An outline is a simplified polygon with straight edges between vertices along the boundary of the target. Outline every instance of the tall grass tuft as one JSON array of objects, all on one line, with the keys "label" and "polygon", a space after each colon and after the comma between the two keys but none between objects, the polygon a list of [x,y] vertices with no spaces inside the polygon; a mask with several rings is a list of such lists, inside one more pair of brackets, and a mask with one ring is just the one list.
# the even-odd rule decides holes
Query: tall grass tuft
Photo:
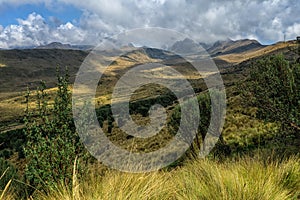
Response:
[{"label": "tall grass tuft", "polygon": [[91,170],[84,180],[75,180],[79,182],[74,184],[73,192],[62,184],[56,188],[52,188],[50,192],[44,195],[38,195],[35,199],[50,200],[58,199],[73,200],[81,199],[85,200],[100,199],[106,200],[114,199],[118,200],[129,199],[137,200],[150,199],[174,199],[178,200],[191,199],[203,199],[212,200],[216,199],[255,200],[271,200],[300,199],[300,157],[293,157],[279,161],[256,156],[258,157],[246,157],[240,158],[234,161],[228,161],[221,163],[206,159],[193,161],[190,161],[183,166],[170,171],[163,170],[156,172],[136,174],[132,173],[124,173],[111,170],[103,171],[102,169]]},{"label": "tall grass tuft", "polygon": [[249,200],[253,199],[270,200],[298,199],[300,189],[299,185],[300,181],[299,174],[300,170],[299,163],[299,159],[293,158],[284,161],[280,163],[277,161],[271,161],[266,164],[263,160],[259,160],[247,157],[233,162],[228,162],[221,164],[215,164],[214,162],[206,160],[200,160],[190,163],[179,171],[175,179],[181,189],[178,194],[177,199],[205,199],[209,200],[220,199],[230,199],[241,200],[245,199]]}]

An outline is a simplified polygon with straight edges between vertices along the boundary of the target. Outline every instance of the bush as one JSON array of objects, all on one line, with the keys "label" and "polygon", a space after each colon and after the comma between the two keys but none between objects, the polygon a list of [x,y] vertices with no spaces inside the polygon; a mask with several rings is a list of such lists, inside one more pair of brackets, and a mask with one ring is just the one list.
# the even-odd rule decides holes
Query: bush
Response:
[{"label": "bush", "polygon": [[25,136],[22,129],[16,129],[18,130],[13,130],[5,132],[0,134],[0,139],[1,143],[0,148],[0,157],[10,158],[14,153],[14,152],[18,152],[19,158],[24,158],[23,151],[24,144],[26,143],[25,138]]},{"label": "bush", "polygon": [[[85,154],[82,145],[76,132],[72,116],[71,107],[71,95],[68,86],[68,75],[62,76],[58,76],[58,80],[56,96],[53,106],[48,105],[47,93],[45,91],[45,83],[41,83],[41,87],[38,89],[37,96],[37,112],[30,112],[29,106],[27,106],[26,116],[24,120],[26,125],[25,132],[27,138],[27,142],[25,146],[24,151],[27,161],[25,175],[26,183],[39,189],[45,186],[51,186],[62,182],[67,185],[71,185],[72,181],[74,162],[76,157],[83,158]],[[30,94],[28,91],[27,102],[29,101]]]},{"label": "bush", "polygon": [[246,87],[243,87],[245,98],[245,99],[250,105],[258,108],[257,116],[261,119],[271,122],[276,122],[281,124],[281,128],[276,138],[286,146],[288,144],[295,144],[300,138],[300,112],[299,114],[300,106],[300,65],[294,62],[290,62],[283,57],[283,55],[277,55],[260,60],[253,65],[251,71]]},{"label": "bush", "polygon": [[[210,95],[207,91],[197,96],[199,107],[200,119],[198,129],[192,144],[188,152],[187,153],[188,157],[197,158],[199,155],[201,149],[207,148],[206,144],[204,144],[205,137],[206,137],[211,120],[212,110],[212,103]],[[175,108],[171,116],[169,124],[169,130],[174,134],[176,134],[178,130],[181,118],[181,109],[179,104]],[[219,140],[213,150],[211,156],[222,158],[226,153],[226,155],[230,153],[230,149],[225,143],[221,134]],[[217,123],[212,126],[216,128],[220,126],[219,125],[220,119],[213,119],[211,123]],[[214,90],[214,98],[219,98],[222,93]],[[219,105],[215,105],[215,112],[222,111],[216,107]],[[184,103],[184,106],[189,106],[189,101]],[[215,113],[215,117],[220,117],[219,113]],[[210,133],[215,133],[219,130],[214,130]],[[192,112],[193,112],[193,109],[188,109]]]},{"label": "bush", "polygon": [[300,177],[300,172],[299,157],[294,157],[280,161],[273,161],[266,157],[260,155],[239,158],[237,161],[229,161],[225,163],[214,162],[207,159],[200,159],[188,162],[185,166],[179,167],[171,171],[160,171],[148,173],[123,173],[112,170],[106,171],[104,176],[99,176],[100,171],[93,171],[88,175],[89,179],[80,183],[78,188],[79,192],[75,195],[73,194],[63,186],[54,190],[48,195],[39,196],[35,199],[42,199],[46,200],[53,199],[84,199],[88,200],[101,199],[131,199],[136,200],[163,199],[171,199],[178,200],[191,199],[218,200],[222,199],[247,200],[286,200],[299,199],[300,195],[299,189]]}]

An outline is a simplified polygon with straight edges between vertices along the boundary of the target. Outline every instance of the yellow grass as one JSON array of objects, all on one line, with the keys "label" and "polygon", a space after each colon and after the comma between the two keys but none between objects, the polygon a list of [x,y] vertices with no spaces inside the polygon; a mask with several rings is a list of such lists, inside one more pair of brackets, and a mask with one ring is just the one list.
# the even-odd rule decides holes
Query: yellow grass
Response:
[{"label": "yellow grass", "polygon": [[[25,111],[27,105],[25,100],[26,100],[25,96],[26,92],[12,92],[10,93],[0,93],[0,122],[7,121],[15,121],[24,117]],[[37,107],[36,100],[36,91],[31,91],[31,93],[29,101],[29,108],[34,109]],[[54,94],[57,90],[57,88],[53,88],[45,90],[48,95],[50,99],[49,98],[48,104],[51,105],[54,103]],[[13,122],[10,126],[5,128],[5,131],[10,130],[12,130],[18,128],[22,128],[20,124],[13,124]],[[2,130],[0,129],[0,131],[4,131]]]},{"label": "yellow grass", "polygon": [[295,44],[281,42],[274,45],[268,46],[264,48],[257,50],[248,52],[241,54],[232,54],[224,55],[217,57],[227,62],[232,63],[240,63],[247,60],[257,57],[269,54],[277,50],[283,49],[289,47],[293,47],[297,45]]},{"label": "yellow grass", "polygon": [[71,191],[66,187],[61,185],[53,189],[47,194],[36,193],[33,199],[52,200],[60,199],[69,200],[79,199],[86,200],[100,199],[103,200],[127,200],[172,199],[176,200],[195,199],[217,200],[221,199],[250,200],[254,199],[267,200],[281,200],[296,199],[300,197],[300,162],[299,157],[293,157],[282,162],[274,161],[266,157],[259,158],[259,154],[256,158],[245,157],[234,161],[228,161],[224,163],[218,163],[208,160],[198,160],[186,163],[186,165],[171,171],[163,171],[138,174],[117,172],[109,169],[104,175],[100,175],[100,170],[92,170],[85,179],[80,181]]}]

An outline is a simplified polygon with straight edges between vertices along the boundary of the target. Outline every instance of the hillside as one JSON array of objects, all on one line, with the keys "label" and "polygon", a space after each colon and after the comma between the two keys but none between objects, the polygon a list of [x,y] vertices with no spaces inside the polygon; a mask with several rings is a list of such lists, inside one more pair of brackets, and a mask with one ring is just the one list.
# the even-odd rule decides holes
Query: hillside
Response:
[{"label": "hillside", "polygon": [[[25,92],[28,86],[31,90],[35,90],[39,85],[41,80],[45,81],[48,88],[53,88],[56,84],[56,66],[63,68],[67,65],[70,76],[70,82],[73,83],[76,74],[83,61],[89,52],[87,51],[64,49],[53,49],[35,49],[13,50],[0,50],[0,86],[0,109],[2,114],[0,120],[8,121],[14,119],[14,121],[20,117],[25,109],[24,98]],[[214,57],[214,61],[221,71],[226,85],[231,85],[243,76],[241,72],[249,66],[250,60],[257,59],[261,57],[278,53],[283,53],[291,57],[295,57],[295,52],[291,50],[295,48],[295,41],[280,43],[264,47],[251,40],[242,40],[240,41],[229,41],[216,43],[209,51],[218,51],[222,49],[222,54],[218,56]],[[199,75],[195,76],[193,70],[180,60],[180,58],[171,54],[164,50],[159,50],[148,48],[136,48],[131,45],[132,52],[119,58],[113,62],[106,74],[102,82],[107,87],[99,87],[97,94],[98,100],[102,102],[108,102],[110,98],[107,94],[111,91],[107,88],[110,88],[117,82],[116,74],[120,75],[124,73],[133,66],[141,63],[150,62],[156,62],[175,67],[179,71],[192,79],[194,87],[199,90],[204,87]],[[190,48],[196,48],[196,44],[192,41],[188,39],[176,42],[173,46],[173,50],[183,47],[184,53]],[[15,105],[13,110],[10,105]],[[255,48],[250,48],[249,44],[251,47],[256,46]],[[244,53],[237,53],[240,51]]]},{"label": "hillside", "polygon": [[[48,86],[51,87],[55,86],[55,69],[57,65],[63,67],[68,66],[71,77],[71,82],[73,82],[75,75],[84,59],[88,55],[89,51],[76,50],[70,49],[64,49],[71,47],[70,45],[57,43],[51,43],[49,45],[35,49],[13,50],[0,50],[0,74],[1,78],[0,83],[1,86],[0,93],[25,91],[28,85],[32,89],[36,88],[40,80],[46,81]],[[286,52],[295,45],[294,42],[280,43],[268,46],[263,46],[252,40],[241,40],[237,41],[218,42],[208,49],[208,51],[213,57],[218,67],[225,68],[234,64],[240,63],[246,60],[278,52]],[[156,52],[150,48],[146,49],[142,52],[136,52],[136,55],[131,54],[131,61],[130,59],[131,64],[135,63],[137,58],[140,59],[141,54],[145,54],[145,56],[153,59],[172,60],[177,59],[174,57],[166,57],[168,54],[158,51]],[[186,40],[176,42],[170,49],[172,52],[181,49],[182,52],[191,52],[198,46],[193,41],[186,39]]]},{"label": "hillside", "polygon": [[[257,58],[268,55],[272,55],[280,53],[286,54],[287,53],[293,54],[295,55],[296,42],[294,41],[290,41],[286,42],[279,42],[275,44],[267,46],[262,46],[258,48],[250,49],[250,50],[246,48],[247,50],[242,53],[237,52],[233,51],[232,52],[230,51],[225,54],[220,55],[216,55],[216,57],[227,62],[237,64],[248,60]],[[293,53],[292,49],[293,50],[295,51]]]},{"label": "hillside", "polygon": [[67,44],[63,44],[59,42],[53,42],[46,45],[43,45],[35,47],[35,49],[60,49],[77,50],[81,50],[85,51],[87,50],[91,50],[95,47],[91,45],[75,45]]},{"label": "hillside", "polygon": [[259,43],[259,42],[255,40],[251,40],[247,39],[234,41],[229,39],[225,41],[218,41],[212,45],[213,46],[207,48],[207,50],[212,57],[228,54],[233,54],[233,53],[237,54],[241,54],[250,51],[256,51],[263,48],[264,46]]},{"label": "hillside", "polygon": [[56,66],[67,67],[69,68],[69,72],[72,76],[72,80],[73,79],[85,57],[88,55],[88,52],[77,50],[48,49],[47,49],[27,49],[23,50],[0,50],[0,62],[2,67],[0,69],[0,77],[1,75],[0,84],[1,86],[0,91],[1,93],[8,92],[15,92],[26,91],[27,86],[35,90],[41,80],[46,81],[49,87],[55,87],[55,82]]}]

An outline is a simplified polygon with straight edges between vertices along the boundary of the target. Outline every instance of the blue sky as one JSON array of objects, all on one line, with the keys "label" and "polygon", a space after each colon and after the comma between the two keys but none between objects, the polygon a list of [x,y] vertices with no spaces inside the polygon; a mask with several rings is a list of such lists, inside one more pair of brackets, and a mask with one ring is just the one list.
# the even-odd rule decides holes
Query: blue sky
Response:
[{"label": "blue sky", "polygon": [[210,43],[220,40],[225,40],[229,38],[234,40],[247,38],[257,40],[264,44],[268,44],[283,40],[285,35],[287,40],[293,39],[300,34],[300,5],[298,0],[221,0],[223,1],[212,0],[94,0],[0,0],[0,48],[11,48],[43,45],[52,42],[58,42],[74,44],[96,44],[104,38],[120,33],[121,31],[145,27],[159,27],[172,29],[187,34],[193,39],[200,42]]},{"label": "blue sky", "polygon": [[51,18],[56,18],[63,23],[71,22],[75,20],[77,20],[78,21],[83,12],[79,9],[71,5],[65,5],[67,4],[61,5],[58,9],[56,8],[52,8],[46,7],[45,3],[39,3],[37,4],[28,4],[17,6],[7,4],[2,5],[0,9],[0,24],[4,27],[13,24],[18,24],[17,20],[18,18],[25,19],[29,16],[28,15],[34,12],[41,14],[45,19],[47,23],[48,22],[51,23]]}]

